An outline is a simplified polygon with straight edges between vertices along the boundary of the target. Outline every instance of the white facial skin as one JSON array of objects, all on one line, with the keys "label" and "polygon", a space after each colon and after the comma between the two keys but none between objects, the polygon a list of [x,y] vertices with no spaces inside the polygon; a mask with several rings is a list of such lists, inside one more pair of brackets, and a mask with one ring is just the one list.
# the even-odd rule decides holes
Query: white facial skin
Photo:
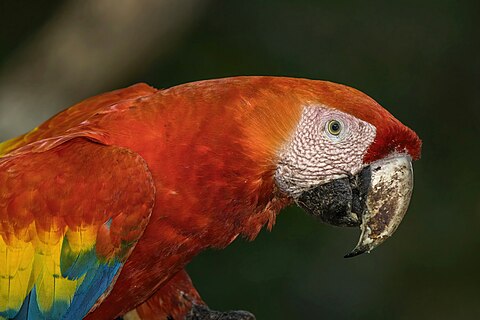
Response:
[{"label": "white facial skin", "polygon": [[280,152],[275,178],[279,189],[296,199],[304,191],[339,178],[354,175],[360,171],[364,165],[363,158],[370,144],[374,141],[376,130],[374,126],[351,115],[338,110],[320,105],[313,105],[304,107],[300,121],[290,141]]}]

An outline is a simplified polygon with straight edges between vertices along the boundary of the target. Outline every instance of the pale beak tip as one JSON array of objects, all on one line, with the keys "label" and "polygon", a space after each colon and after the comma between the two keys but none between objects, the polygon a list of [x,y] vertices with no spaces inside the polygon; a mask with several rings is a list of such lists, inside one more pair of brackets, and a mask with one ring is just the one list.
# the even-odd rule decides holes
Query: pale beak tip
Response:
[{"label": "pale beak tip", "polygon": [[413,187],[413,172],[410,158],[406,156],[380,160],[371,165],[371,183],[367,198],[366,204],[367,208],[362,216],[361,233],[360,239],[357,245],[345,258],[353,257],[372,250],[381,244],[394,233],[401,222],[408,208]]}]

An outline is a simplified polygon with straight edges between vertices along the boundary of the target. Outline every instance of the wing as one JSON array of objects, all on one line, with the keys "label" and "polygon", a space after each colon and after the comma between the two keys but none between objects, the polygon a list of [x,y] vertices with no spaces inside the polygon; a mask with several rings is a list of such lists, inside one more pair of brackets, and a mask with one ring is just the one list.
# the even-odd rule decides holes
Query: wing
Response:
[{"label": "wing", "polygon": [[157,90],[143,83],[140,83],[126,88],[121,89],[101,94],[87,99],[61,112],[28,133],[4,142],[0,142],[0,157],[5,154],[11,151],[26,145],[32,142],[53,137],[63,136],[97,113],[110,108],[115,108],[116,104],[127,103],[143,97],[151,95],[157,92]]},{"label": "wing", "polygon": [[122,267],[147,225],[154,203],[154,187],[151,175],[143,158],[127,149],[99,144],[83,138],[75,138],[47,150],[0,158],[0,319],[81,319],[108,295]]}]

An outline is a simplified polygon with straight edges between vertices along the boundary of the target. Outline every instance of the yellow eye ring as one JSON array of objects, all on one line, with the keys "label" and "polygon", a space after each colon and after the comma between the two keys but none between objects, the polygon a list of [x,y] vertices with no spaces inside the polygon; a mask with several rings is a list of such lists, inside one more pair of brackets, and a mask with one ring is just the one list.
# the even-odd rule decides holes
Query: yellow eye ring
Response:
[{"label": "yellow eye ring", "polygon": [[331,120],[327,123],[327,127],[328,133],[334,136],[339,136],[342,130],[342,123],[336,120]]}]

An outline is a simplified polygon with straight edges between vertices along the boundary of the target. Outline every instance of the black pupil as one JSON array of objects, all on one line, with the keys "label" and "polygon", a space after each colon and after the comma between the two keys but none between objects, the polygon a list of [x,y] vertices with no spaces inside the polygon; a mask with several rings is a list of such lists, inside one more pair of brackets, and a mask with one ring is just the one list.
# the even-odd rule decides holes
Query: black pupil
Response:
[{"label": "black pupil", "polygon": [[339,123],[335,121],[336,122],[332,122],[331,125],[331,131],[334,132],[338,132],[340,129],[340,125]]}]

